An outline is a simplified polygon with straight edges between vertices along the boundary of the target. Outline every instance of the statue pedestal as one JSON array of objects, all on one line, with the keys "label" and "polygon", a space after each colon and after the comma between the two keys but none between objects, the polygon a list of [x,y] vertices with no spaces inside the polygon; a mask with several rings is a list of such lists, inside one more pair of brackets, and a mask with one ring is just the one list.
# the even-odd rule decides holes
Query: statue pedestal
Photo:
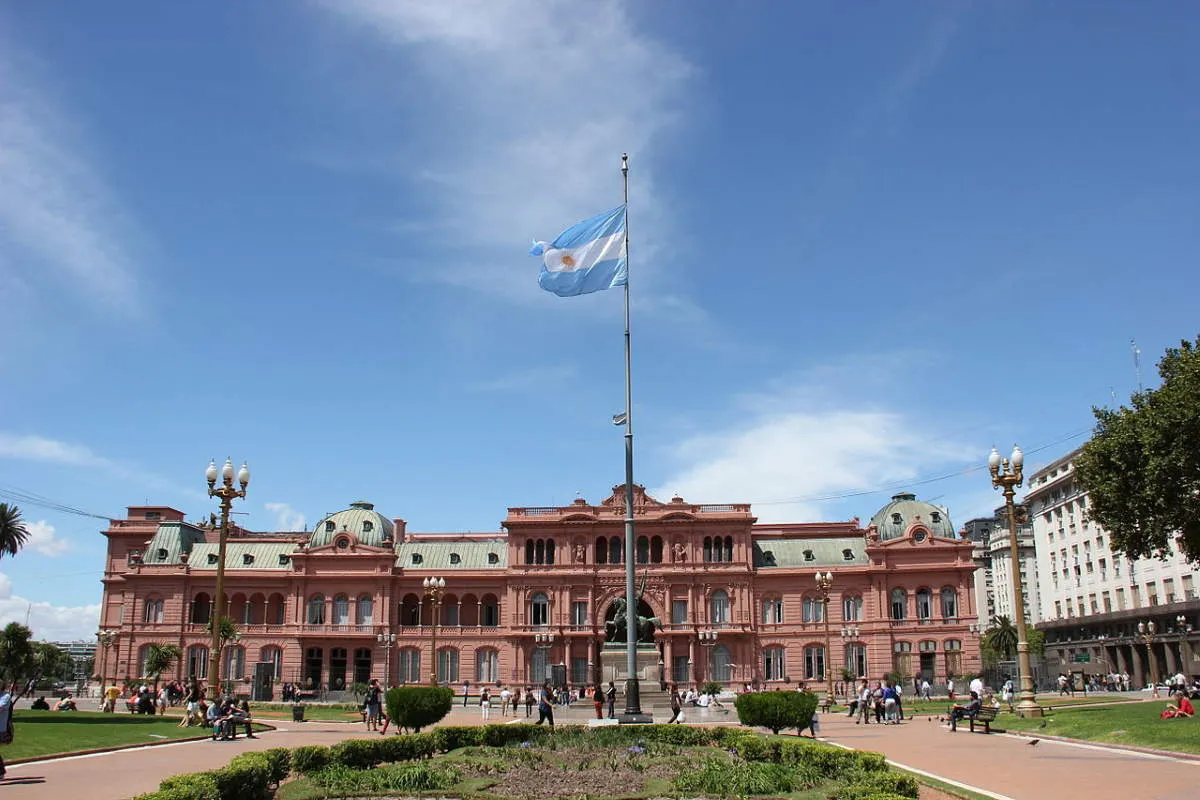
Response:
[{"label": "statue pedestal", "polygon": [[[601,683],[612,681],[619,684],[628,678],[626,647],[624,643],[606,643],[600,652]],[[652,644],[638,644],[636,656],[636,668],[639,681],[648,682],[657,688],[659,681],[659,665],[660,655],[657,647]]]}]

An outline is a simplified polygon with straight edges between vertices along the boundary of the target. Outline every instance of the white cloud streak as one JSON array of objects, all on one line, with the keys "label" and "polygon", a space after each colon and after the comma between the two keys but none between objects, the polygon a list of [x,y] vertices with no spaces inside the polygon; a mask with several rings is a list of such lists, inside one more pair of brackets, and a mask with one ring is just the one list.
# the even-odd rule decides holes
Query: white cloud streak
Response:
[{"label": "white cloud streak", "polygon": [[[550,238],[568,225],[620,202],[619,154],[631,153],[634,197],[641,220],[638,243],[643,257],[650,255],[652,218],[661,218],[650,166],[638,157],[675,122],[691,67],[667,46],[635,28],[622,1],[604,0],[577,3],[552,0],[469,0],[435,3],[412,0],[332,0],[320,4],[331,14],[387,46],[397,61],[384,61],[380,103],[413,104],[405,120],[406,138],[416,142],[410,155],[392,162],[420,164],[401,176],[431,207],[427,218],[402,222],[432,231],[448,246],[440,252],[438,268],[413,277],[448,282],[523,299],[540,295],[532,278],[537,262],[523,257],[529,237]],[[393,86],[407,86],[414,96],[396,99]]]},{"label": "white cloud streak", "polygon": [[[75,131],[73,122],[57,108],[35,76],[36,64],[24,56],[9,37],[0,35],[0,188],[0,270],[13,273],[7,280],[35,285],[42,294],[68,287],[79,300],[96,303],[101,309],[135,313],[139,307],[137,279],[127,247],[124,216],[97,168],[84,156],[88,148]],[[55,286],[45,286],[47,276]]]},{"label": "white cloud streak", "polygon": [[46,602],[28,600],[14,594],[12,580],[5,574],[0,572],[0,627],[11,622],[26,624],[27,619],[35,639],[47,641],[93,640],[99,622],[100,604],[80,606],[59,606]]},{"label": "white cloud streak", "polygon": [[98,456],[85,446],[67,443],[32,434],[16,434],[0,431],[0,458],[35,461],[85,467],[92,466],[107,468],[116,468],[116,464],[108,459]]},{"label": "white cloud streak", "polygon": [[306,516],[293,508],[287,502],[266,502],[263,507],[274,516],[275,531],[300,531],[306,528]]},{"label": "white cloud streak", "polygon": [[23,549],[32,550],[48,557],[55,557],[65,554],[70,548],[69,543],[57,536],[56,528],[45,520],[41,520],[25,525],[29,535]]}]

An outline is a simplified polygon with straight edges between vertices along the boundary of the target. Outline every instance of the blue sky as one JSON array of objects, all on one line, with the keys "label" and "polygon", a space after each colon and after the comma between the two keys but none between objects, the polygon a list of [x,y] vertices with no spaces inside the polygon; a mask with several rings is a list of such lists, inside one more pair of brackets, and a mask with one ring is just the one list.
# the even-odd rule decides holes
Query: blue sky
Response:
[{"label": "blue sky", "polygon": [[[676,491],[692,502],[753,502],[762,520],[866,519],[900,487],[947,505],[957,525],[998,503],[981,466],[991,445],[1023,444],[1034,467],[1082,443],[1092,406],[1125,399],[1136,384],[1129,339],[1138,340],[1147,384],[1162,348],[1195,336],[1200,242],[1200,89],[1193,49],[1200,32],[1200,8],[1185,2],[548,2],[529,0],[424,3],[365,0],[263,3],[47,2],[0,4],[0,456],[0,490],[29,492],[101,516],[149,501],[207,514],[202,472],[210,458],[248,460],[255,474],[240,522],[256,530],[307,525],[361,497],[420,531],[497,530],[507,507],[601,500],[623,477],[623,440],[608,418],[623,406],[620,292],[561,299],[540,291],[528,244],[620,202],[619,154],[629,151],[637,480],[665,498]],[[95,630],[104,522],[22,502],[36,541],[0,568],[0,620],[31,618],[42,637],[86,636]]]}]

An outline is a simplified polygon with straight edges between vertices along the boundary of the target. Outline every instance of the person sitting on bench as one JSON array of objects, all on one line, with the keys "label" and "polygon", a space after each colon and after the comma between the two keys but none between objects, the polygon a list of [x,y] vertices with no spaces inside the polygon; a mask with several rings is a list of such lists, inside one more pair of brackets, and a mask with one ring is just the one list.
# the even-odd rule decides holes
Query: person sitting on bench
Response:
[{"label": "person sitting on bench", "polygon": [[982,707],[982,703],[976,690],[970,692],[971,699],[966,705],[955,704],[952,708],[950,722],[952,731],[956,731],[956,724],[959,719],[968,718],[974,718]]}]

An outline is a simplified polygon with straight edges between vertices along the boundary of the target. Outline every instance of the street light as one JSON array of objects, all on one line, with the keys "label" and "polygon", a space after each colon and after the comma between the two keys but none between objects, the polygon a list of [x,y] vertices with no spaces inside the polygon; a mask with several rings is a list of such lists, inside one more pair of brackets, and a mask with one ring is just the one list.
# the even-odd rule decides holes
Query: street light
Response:
[{"label": "street light", "polygon": [[376,638],[378,643],[383,647],[385,655],[384,660],[384,666],[385,670],[384,679],[384,684],[385,688],[389,686],[390,671],[391,649],[396,643],[397,638],[395,633],[384,633],[380,632]]},{"label": "street light", "polygon": [[1137,636],[1146,646],[1149,665],[1152,689],[1152,693],[1156,698],[1158,695],[1158,682],[1156,660],[1153,650],[1153,640],[1158,628],[1153,620],[1148,622],[1139,622],[1137,625]]},{"label": "street light", "polygon": [[832,672],[829,668],[829,663],[831,647],[831,642],[828,611],[833,577],[832,571],[823,572],[817,571],[815,578],[822,605],[822,610],[824,623],[825,647],[825,662],[822,666],[825,673],[827,688],[826,701],[832,703],[833,695],[833,683]]},{"label": "street light", "polygon": [[697,637],[700,645],[706,649],[708,653],[704,660],[707,679],[711,681],[715,679],[711,673],[712,667],[712,660],[711,649],[718,644],[718,631],[711,629],[703,629],[697,631]]},{"label": "street light", "polygon": [[241,489],[234,487],[234,468],[231,460],[227,459],[220,471],[222,486],[216,487],[218,472],[215,461],[211,461],[205,472],[208,489],[208,496],[219,498],[221,511],[216,572],[216,583],[213,613],[210,617],[211,639],[209,662],[209,680],[208,693],[210,701],[216,701],[220,686],[219,664],[222,645],[221,635],[221,623],[225,615],[224,580],[226,549],[232,501],[236,498],[244,498],[250,478],[250,472],[245,461],[236,475]]},{"label": "street light", "polygon": [[1020,576],[1020,559],[1018,533],[1018,512],[1014,500],[1015,488],[1022,484],[1024,455],[1019,447],[1015,445],[1009,458],[1005,460],[994,447],[988,457],[988,465],[993,487],[1002,489],[1007,511],[1010,533],[1011,578],[1015,621],[1018,635],[1017,649],[1020,684],[1020,698],[1015,707],[1015,713],[1022,717],[1042,717],[1045,711],[1036,703],[1025,616],[1025,606],[1023,589]]},{"label": "street light", "polygon": [[99,642],[103,647],[105,652],[99,672],[101,677],[102,689],[106,676],[108,664],[108,650],[115,644],[117,637],[117,632],[109,629],[101,629],[96,634]]},{"label": "street light", "polygon": [[431,662],[430,685],[438,686],[437,641],[437,632],[442,598],[446,584],[445,579],[440,577],[426,577],[423,581],[425,595],[433,602],[431,634]]}]

